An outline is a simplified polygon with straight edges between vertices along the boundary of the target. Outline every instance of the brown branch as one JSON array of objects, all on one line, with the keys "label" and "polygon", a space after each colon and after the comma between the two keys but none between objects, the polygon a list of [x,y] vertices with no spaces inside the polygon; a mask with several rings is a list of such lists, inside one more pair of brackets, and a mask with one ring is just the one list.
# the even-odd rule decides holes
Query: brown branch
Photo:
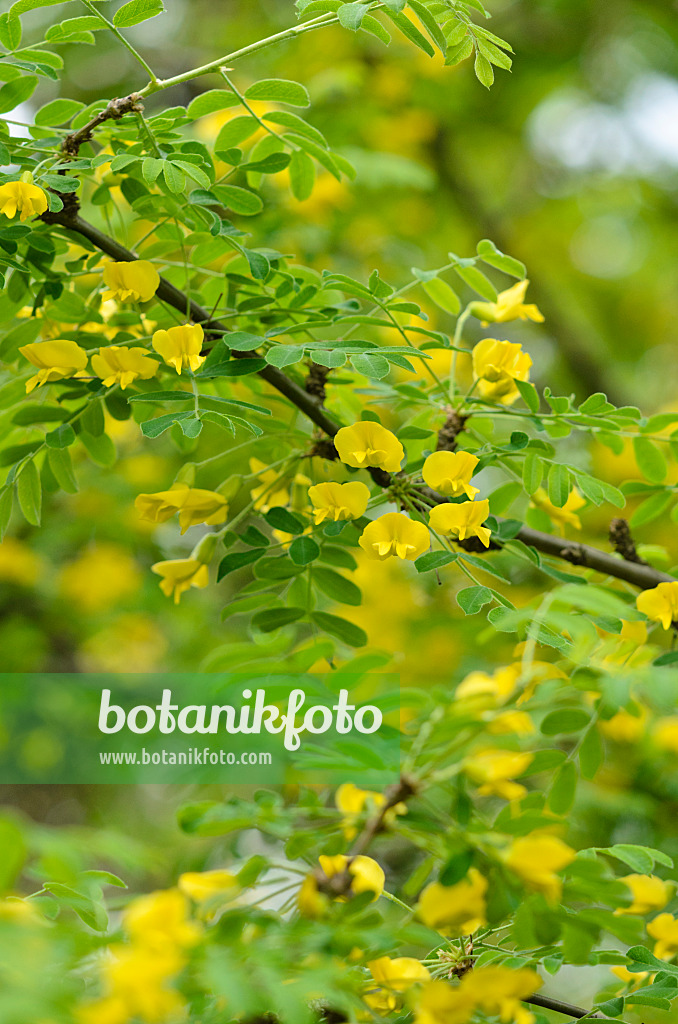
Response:
[{"label": "brown branch", "polygon": [[[557,537],[523,526],[515,537],[540,552],[566,561],[574,565],[586,567],[628,582],[642,589],[650,589],[662,582],[671,582],[674,578],[651,567],[621,558],[585,544],[564,541]],[[276,367],[268,365],[258,371],[258,375],[288,399],[331,439],[341,427],[326,412],[316,398],[308,393]],[[46,223],[59,225],[86,238],[102,251],[117,261],[131,261],[140,257],[81,218],[77,210],[65,206],[61,212],[44,214],[42,218]],[[162,300],[197,323],[201,323],[208,334],[212,330],[215,336],[221,337],[228,333],[229,328],[162,276],[156,294]],[[370,467],[369,472],[375,483],[385,489],[392,485],[392,475],[377,467]],[[231,350],[233,358],[251,358],[257,353]],[[439,504],[447,500],[433,492],[429,492]]]},{"label": "brown branch", "polygon": [[615,551],[628,561],[643,565],[649,564],[638,555],[635,544],[630,529],[628,521],[620,516],[610,521],[609,534],[610,541]]},{"label": "brown branch", "polygon": [[[523,1002],[543,1008],[551,1010],[576,1019],[588,1018],[595,1019],[607,1019],[604,1014],[599,1011],[588,1011],[582,1008],[559,999],[535,994],[530,997],[521,999]],[[618,1024],[625,1024],[621,1020]]]},{"label": "brown branch", "polygon": [[65,136],[61,148],[63,156],[69,159],[77,158],[80,146],[91,139],[94,129],[108,120],[119,120],[128,113],[143,110],[143,106],[139,94],[133,93],[125,97],[111,99],[106,107],[81,128]]}]

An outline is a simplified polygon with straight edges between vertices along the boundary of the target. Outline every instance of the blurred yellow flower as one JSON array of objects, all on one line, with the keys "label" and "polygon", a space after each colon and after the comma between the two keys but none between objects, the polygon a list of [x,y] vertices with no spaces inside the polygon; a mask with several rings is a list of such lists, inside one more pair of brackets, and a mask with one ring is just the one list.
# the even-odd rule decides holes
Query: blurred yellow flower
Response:
[{"label": "blurred yellow flower", "polygon": [[428,885],[421,894],[417,906],[417,916],[429,927],[452,935],[470,934],[486,924],[486,901],[485,897],[488,887],[488,882],[477,869],[472,867],[465,878],[450,886],[435,882]]},{"label": "blurred yellow flower", "polygon": [[136,672],[151,672],[160,671],[168,646],[168,639],[165,633],[151,616],[137,613],[126,613],[106,622],[105,626],[84,639],[77,654],[79,668],[86,672],[126,672],[133,663]]},{"label": "blurred yellow flower", "polygon": [[671,753],[678,754],[678,716],[670,716],[658,720],[655,725],[652,734],[653,739],[656,745],[662,749]]},{"label": "blurred yellow flower", "polygon": [[504,858],[509,869],[519,876],[528,888],[542,892],[548,900],[555,901],[559,899],[563,885],[557,873],[573,861],[576,855],[574,850],[557,837],[547,834],[533,833],[513,841]]},{"label": "blurred yellow flower", "polygon": [[521,344],[487,338],[475,345],[472,355],[474,377],[479,383],[480,394],[485,398],[497,400],[505,404],[512,404],[520,394],[514,380],[528,381],[532,364],[532,360],[528,353],[523,352]]},{"label": "blurred yellow flower", "polygon": [[112,607],[135,592],[140,587],[141,577],[138,567],[125,548],[119,545],[108,542],[97,542],[84,550],[75,560],[63,567],[60,573],[60,589],[65,598],[89,612],[98,612]]},{"label": "blurred yellow flower", "polygon": [[491,531],[482,525],[489,515],[489,499],[484,499],[479,501],[465,501],[457,504],[448,503],[435,506],[430,510],[429,517],[430,526],[434,532],[444,536],[456,537],[461,540],[476,536],[485,547],[489,547],[491,536]]},{"label": "blurred yellow flower", "polygon": [[[641,707],[637,716],[622,708],[608,720],[599,720],[598,727],[603,735],[617,743],[634,743],[642,739],[646,731],[648,714],[647,709]],[[676,731],[677,743],[676,748],[678,751],[678,727]]]},{"label": "blurred yellow flower", "polygon": [[98,354],[92,355],[91,362],[94,374],[101,379],[104,386],[108,387],[118,384],[123,390],[136,379],[149,379],[155,375],[158,369],[158,363],[149,356],[144,348],[128,348],[120,346],[110,346],[106,348],[100,348]]},{"label": "blurred yellow flower", "polygon": [[254,509],[266,513],[271,507],[286,506],[290,500],[290,495],[286,486],[280,482],[280,473],[274,469],[267,469],[265,464],[253,456],[249,461],[250,471],[258,476],[259,486],[251,488],[251,496],[254,501]]},{"label": "blurred yellow flower", "polygon": [[297,894],[296,902],[297,908],[302,915],[310,919],[316,919],[320,917],[327,907],[329,902],[325,894],[319,891],[317,881],[313,874],[308,874],[304,880]]},{"label": "blurred yellow flower", "polygon": [[193,946],[200,938],[200,927],[189,918],[189,907],[186,897],[177,888],[148,893],[135,899],[125,908],[123,915],[123,927],[133,941],[156,949],[174,948],[183,949]]},{"label": "blurred yellow flower", "polygon": [[380,896],[384,889],[385,879],[384,871],[376,861],[369,857],[360,855],[351,858],[345,855],[336,855],[332,856],[320,855],[319,860],[320,866],[323,872],[328,879],[347,870],[351,878],[351,892],[355,895],[365,892],[372,892],[374,901]]},{"label": "blurred yellow flower", "polygon": [[384,560],[392,556],[413,561],[430,546],[430,536],[427,527],[422,523],[411,520],[406,515],[399,513],[386,513],[366,526],[359,540],[360,545],[370,558]]},{"label": "blurred yellow flower", "polygon": [[639,611],[644,614],[652,621],[661,623],[665,630],[671,628],[672,623],[678,620],[678,580],[669,582],[663,582],[654,588],[642,591],[636,598],[636,605]]},{"label": "blurred yellow flower", "polygon": [[664,908],[670,899],[670,890],[666,883],[655,875],[631,874],[619,879],[630,889],[632,896],[632,902],[629,906],[617,908],[614,913],[618,915],[644,915]]},{"label": "blurred yellow flower", "polygon": [[475,1001],[471,993],[463,989],[461,985],[453,988],[449,983],[441,980],[433,980],[423,986],[415,1006],[414,1024],[467,1024],[472,1018],[475,1008]]},{"label": "blurred yellow flower", "polygon": [[399,472],[404,455],[403,446],[393,433],[378,423],[371,420],[361,420],[351,426],[341,428],[334,437],[334,443],[341,461],[354,468],[378,467],[388,472]]},{"label": "blurred yellow flower", "polygon": [[478,795],[496,795],[510,801],[522,798],[528,792],[524,786],[511,780],[523,773],[532,762],[534,756],[529,752],[519,752],[497,749],[484,749],[469,756],[463,760],[464,771],[479,786]]},{"label": "blurred yellow flower", "polygon": [[472,501],[480,490],[470,485],[470,481],[479,461],[476,456],[468,452],[437,451],[426,457],[422,471],[422,476],[427,485],[443,495],[450,497],[457,497],[464,494]]},{"label": "blurred yellow flower", "polygon": [[160,588],[166,596],[173,597],[175,605],[180,602],[181,595],[192,587],[201,589],[207,587],[209,583],[209,572],[208,565],[192,557],[187,558],[161,561],[151,566],[151,571],[162,577]]},{"label": "blurred yellow flower", "polygon": [[18,211],[22,222],[31,217],[40,215],[48,209],[48,199],[46,193],[36,185],[22,181],[11,181],[0,185],[0,213],[12,220]]},{"label": "blurred yellow flower", "polygon": [[512,969],[502,966],[490,965],[468,972],[462,980],[461,985],[464,991],[472,996],[478,1008],[490,1016],[497,1016],[504,1022],[513,1021],[517,1024],[530,1024],[536,1018],[520,1001],[530,996],[542,986],[542,980],[535,970],[527,968]]},{"label": "blurred yellow flower", "polygon": [[455,690],[455,699],[466,699],[486,696],[494,701],[504,701],[512,694],[522,673],[522,665],[518,663],[513,665],[499,668],[491,675],[479,670],[474,671],[465,677]]},{"label": "blurred yellow flower", "polygon": [[654,955],[660,959],[672,959],[678,952],[678,920],[669,913],[662,913],[652,920],[647,926],[647,934],[657,940],[654,949]]},{"label": "blurred yellow flower", "polygon": [[564,505],[560,509],[551,503],[545,490],[540,487],[531,497],[530,503],[532,507],[541,508],[557,526],[562,536],[565,525],[569,525],[577,529],[581,529],[581,522],[576,512],[586,505],[586,501],[579,493],[576,488],[572,489]]},{"label": "blurred yellow flower", "polygon": [[311,486],[308,491],[308,495],[314,507],[313,513],[315,524],[319,525],[327,519],[337,521],[352,519],[361,517],[365,512],[370,495],[369,489],[364,483],[356,481],[346,483],[324,482]]},{"label": "blurred yellow flower", "polygon": [[471,311],[474,316],[483,322],[484,327],[490,322],[506,322],[518,319],[524,320],[528,319],[540,323],[545,320],[536,305],[524,302],[529,281],[525,279],[518,282],[510,288],[499,293],[496,302],[475,302],[471,304]]},{"label": "blurred yellow flower", "polygon": [[190,527],[197,524],[218,525],[225,522],[228,514],[228,504],[223,496],[213,491],[190,487],[186,484],[180,482],[174,484],[169,490],[148,494],[139,494],[134,502],[141,519],[152,522],[161,523],[170,519],[175,513],[179,512],[179,519],[182,535]]},{"label": "blurred yellow flower", "polygon": [[37,342],[20,347],[19,350],[30,363],[40,371],[26,382],[26,394],[32,392],[35,387],[67,378],[87,376],[84,372],[88,359],[87,353],[74,341],[58,339],[51,341]]},{"label": "blurred yellow flower", "polygon": [[239,888],[236,877],[227,871],[218,869],[201,872],[188,872],[181,875],[178,880],[178,890],[194,901],[200,903],[211,900],[218,896],[225,894],[234,894]]},{"label": "blurred yellow flower", "polygon": [[490,734],[497,735],[528,735],[536,732],[534,724],[530,716],[525,712],[514,710],[507,710],[497,715],[490,720],[487,725],[487,730]]},{"label": "blurred yellow flower", "polygon": [[149,261],[142,260],[107,262],[103,270],[103,280],[108,289],[102,296],[104,302],[111,299],[121,302],[144,302],[151,299],[159,286],[160,278],[157,271]]},{"label": "blurred yellow flower", "polygon": [[638,989],[649,976],[649,972],[630,972],[626,967],[619,965],[610,968],[611,972],[623,982],[627,985],[631,985],[633,989]]},{"label": "blurred yellow flower", "polygon": [[367,963],[367,967],[378,987],[365,994],[365,1001],[372,1010],[381,1015],[387,1014],[397,1009],[402,1002],[401,995],[415,984],[430,980],[430,974],[427,968],[414,958],[408,957],[389,958],[387,955]]},{"label": "blurred yellow flower", "polygon": [[186,367],[194,373],[202,364],[207,357],[200,354],[203,346],[204,332],[200,324],[187,324],[172,327],[166,330],[158,330],[153,334],[152,343],[153,348],[163,359],[166,364],[173,367],[179,375]]},{"label": "blurred yellow flower", "polygon": [[6,537],[0,544],[0,581],[31,587],[38,581],[43,568],[42,559],[24,543],[12,537]]},{"label": "blurred yellow flower", "polygon": [[[381,793],[362,789],[351,783],[344,783],[337,788],[335,795],[335,802],[337,809],[343,814],[342,829],[347,839],[353,838],[357,831],[355,823],[363,813],[371,808],[377,810],[383,806],[386,797]],[[383,819],[386,823],[395,821],[396,815],[407,813],[407,806],[403,803],[399,803],[394,807],[389,809]]]}]

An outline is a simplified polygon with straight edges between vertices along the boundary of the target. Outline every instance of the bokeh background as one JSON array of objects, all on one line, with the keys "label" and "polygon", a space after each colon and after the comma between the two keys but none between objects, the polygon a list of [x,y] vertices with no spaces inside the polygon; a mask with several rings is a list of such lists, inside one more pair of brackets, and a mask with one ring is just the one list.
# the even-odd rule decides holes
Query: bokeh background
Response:
[{"label": "bokeh background", "polygon": [[[646,413],[676,408],[678,153],[678,5],[672,0],[492,0],[492,30],[516,46],[514,74],[499,71],[490,94],[478,83],[468,62],[450,69],[396,39],[387,50],[375,38],[334,28],[277,46],[237,63],[232,77],[241,86],[259,77],[298,77],[313,97],[310,119],[358,169],[353,184],[322,173],[311,198],[300,204],[274,175],[266,185],[266,210],[248,223],[258,240],[318,269],[329,268],[365,278],[374,267],[395,286],[407,281],[410,267],[431,268],[446,264],[448,251],[469,256],[483,236],[526,263],[531,277],[530,296],[547,318],[543,326],[510,324],[506,336],[524,343],[534,358],[536,384],[551,383],[557,393],[605,391],[614,402],[639,404]],[[222,618],[222,610],[248,574],[184,597],[178,609],[163,597],[149,569],[160,551],[178,555],[193,546],[197,528],[179,543],[173,525],[157,528],[139,521],[132,502],[138,492],[164,489],[188,456],[168,436],[147,442],[130,420],[111,423],[119,460],[115,469],[78,465],[80,492],[54,499],[40,531],[18,524],[0,547],[0,646],[5,671],[208,670],[251,666],[290,645],[286,635],[249,635],[240,616]],[[491,630],[475,632],[457,608],[452,588],[431,588],[411,568],[386,563],[379,577],[359,566],[364,605],[348,611],[368,632],[370,643],[359,664],[399,671],[405,683],[456,682],[472,668],[507,662],[512,649]],[[80,829],[80,854],[123,864],[147,884],[165,884],[182,868],[219,862],[219,846],[179,836],[172,809],[187,794],[149,786],[131,795],[110,789],[3,789],[0,798],[37,821]],[[609,760],[595,794],[584,791],[574,822],[579,844],[640,842],[678,852],[675,824],[678,784],[656,772],[664,753],[637,748],[643,721],[609,736]],[[167,13],[128,32],[162,78],[203,63],[294,23],[292,0],[166,0]],[[97,47],[67,47],[63,94],[86,102],[128,93],[141,84],[133,60],[105,33],[97,33]],[[613,484],[639,475],[631,454],[599,448],[586,457]],[[75,870],[73,846],[38,829],[30,841],[42,846],[53,878]],[[217,82],[207,76],[148,101],[148,111],[165,102],[184,104]],[[669,546],[676,526],[669,521],[639,530],[639,540],[656,548]],[[586,533],[605,545],[607,522],[598,509],[584,513]],[[32,110],[55,96],[46,80],[30,103],[9,116],[30,122]],[[65,10],[48,8],[25,15],[25,25],[43,26]],[[216,133],[228,111],[198,123],[204,138]],[[450,329],[445,313],[426,307],[434,327]],[[526,569],[524,599],[535,592]],[[320,651],[298,663],[310,668]],[[520,603],[520,581],[511,596]]]}]

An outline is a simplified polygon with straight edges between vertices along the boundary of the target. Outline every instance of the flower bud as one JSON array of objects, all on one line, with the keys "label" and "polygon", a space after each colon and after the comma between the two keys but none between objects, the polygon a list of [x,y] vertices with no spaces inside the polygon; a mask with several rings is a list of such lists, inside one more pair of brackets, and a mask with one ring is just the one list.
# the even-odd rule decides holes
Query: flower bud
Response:
[{"label": "flower bud", "polygon": [[211,561],[215,552],[217,543],[217,535],[214,533],[206,533],[196,545],[191,554],[191,558],[203,564],[209,564]]}]

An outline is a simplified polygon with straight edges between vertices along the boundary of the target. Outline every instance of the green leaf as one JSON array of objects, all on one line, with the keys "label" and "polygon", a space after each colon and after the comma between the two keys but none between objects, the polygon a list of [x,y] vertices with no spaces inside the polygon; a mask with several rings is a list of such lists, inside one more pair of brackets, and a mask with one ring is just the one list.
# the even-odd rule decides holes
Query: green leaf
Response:
[{"label": "green leaf", "polygon": [[267,363],[280,368],[290,365],[299,361],[304,357],[304,350],[303,346],[280,345],[276,345],[268,351],[265,357]]},{"label": "green leaf", "polygon": [[104,908],[89,897],[61,883],[55,882],[45,882],[43,888],[49,892],[61,903],[71,908],[84,923],[96,931],[102,932],[106,931],[108,924],[108,919]]},{"label": "green leaf", "polygon": [[523,464],[523,470],[522,474],[523,482],[527,494],[532,495],[541,485],[544,472],[544,462],[539,456],[532,452],[529,452],[526,457]]},{"label": "green leaf", "polygon": [[0,492],[0,542],[3,539],[10,521],[13,505],[13,489],[9,486],[5,486]]},{"label": "green leaf", "polygon": [[307,200],[312,193],[315,180],[315,167],[312,159],[308,154],[300,150],[296,150],[292,153],[289,168],[290,185],[292,193],[297,200],[302,201]]},{"label": "green leaf", "polygon": [[541,724],[541,732],[545,735],[552,736],[567,733],[579,732],[590,722],[590,713],[578,708],[564,708],[551,712],[546,715]]},{"label": "green leaf", "polygon": [[322,612],[313,612],[310,617],[320,629],[351,647],[362,647],[366,645],[368,640],[366,632],[356,625],[338,616]]},{"label": "green leaf", "polygon": [[322,567],[316,567],[313,571],[312,579],[314,584],[327,596],[335,601],[353,606],[359,606],[362,601],[362,594],[358,586],[334,570]]},{"label": "green leaf", "polygon": [[185,175],[183,170],[175,165],[171,161],[165,160],[163,164],[163,177],[168,188],[173,194],[182,193],[185,188]]},{"label": "green leaf", "polygon": [[486,586],[473,586],[460,590],[456,596],[457,603],[466,615],[474,615],[483,608],[486,604],[491,603],[494,599],[491,591]]},{"label": "green leaf", "polygon": [[659,518],[675,500],[675,494],[671,491],[660,491],[640,503],[640,504],[633,513],[629,521],[631,527],[637,527],[651,522]]},{"label": "green leaf", "polygon": [[337,16],[340,24],[345,28],[356,31],[360,28],[363,19],[368,9],[362,2],[349,2],[341,5],[337,11]]},{"label": "green leaf", "polygon": [[422,287],[431,300],[441,309],[455,316],[460,312],[461,307],[461,303],[459,298],[449,284],[440,278],[435,277],[427,281],[422,281]]},{"label": "green leaf", "polygon": [[215,153],[225,152],[237,146],[251,136],[259,128],[259,123],[256,117],[249,115],[234,118],[230,120],[221,128],[214,145]]},{"label": "green leaf", "polygon": [[431,57],[435,56],[435,50],[426,38],[406,16],[391,9],[387,8],[384,12],[402,33],[413,43]]},{"label": "green leaf", "polygon": [[279,79],[265,79],[255,83],[245,91],[245,97],[249,100],[255,100],[275,102],[279,102],[299,107],[306,107],[310,105],[310,97],[306,88],[301,84],[294,81]]},{"label": "green leaf", "polygon": [[563,816],[571,807],[575,799],[578,776],[575,764],[571,761],[565,761],[555,776],[548,800],[548,806],[553,813]]},{"label": "green leaf", "polygon": [[496,290],[488,278],[479,270],[473,266],[466,266],[456,263],[454,269],[460,278],[471,288],[488,301],[496,302],[497,298],[497,294]]},{"label": "green leaf", "polygon": [[419,573],[435,570],[453,562],[459,557],[458,554],[444,551],[436,551],[426,553],[418,557],[414,563],[416,568]]},{"label": "green leaf", "polygon": [[538,413],[540,405],[539,395],[534,385],[526,381],[516,379],[515,383],[525,403],[533,413]]},{"label": "green leaf", "polygon": [[42,489],[39,474],[35,463],[31,458],[24,466],[19,474],[17,481],[17,496],[21,510],[26,520],[32,525],[39,526],[41,519]]},{"label": "green leaf", "polygon": [[217,583],[227,575],[249,564],[253,563],[263,556],[263,548],[255,548],[248,551],[229,553],[222,559],[218,567],[217,574]]},{"label": "green leaf", "polygon": [[267,523],[274,529],[280,530],[284,533],[295,535],[303,533],[306,524],[282,506],[274,506],[265,513],[264,517]]},{"label": "green leaf", "polygon": [[390,368],[388,360],[380,354],[362,353],[350,357],[350,361],[357,372],[373,379],[382,379],[388,375]]},{"label": "green leaf", "polygon": [[270,264],[268,258],[263,254],[247,248],[243,248],[243,253],[246,258],[253,278],[257,280],[265,280],[270,272]]},{"label": "green leaf", "polygon": [[35,124],[43,126],[54,126],[61,125],[71,120],[80,110],[84,109],[85,104],[79,101],[65,98],[60,98],[52,101],[41,107],[35,115]]},{"label": "green leaf", "polygon": [[644,436],[640,436],[633,439],[633,444],[636,461],[639,469],[650,482],[660,483],[665,480],[668,470],[667,462],[660,448]]},{"label": "green leaf", "polygon": [[74,474],[71,457],[67,448],[49,448],[47,455],[49,467],[58,483],[61,488],[66,492],[72,494],[77,493],[78,487]]},{"label": "green leaf", "polygon": [[248,216],[254,215],[260,212],[263,208],[263,202],[258,194],[247,189],[232,185],[222,185],[219,189],[219,195],[223,202],[223,204],[236,213]]},{"label": "green leaf", "polygon": [[475,74],[478,79],[488,90],[492,85],[494,81],[494,71],[492,65],[488,59],[481,53],[480,48],[476,54],[474,66]]},{"label": "green leaf", "polygon": [[569,497],[571,490],[571,478],[569,470],[565,466],[558,464],[551,465],[548,475],[548,496],[551,503],[557,508],[562,508],[566,503]]},{"label": "green leaf", "polygon": [[117,28],[131,27],[165,12],[165,8],[162,0],[130,0],[117,10],[113,16],[113,23]]},{"label": "green leaf", "polygon": [[45,435],[45,442],[48,447],[54,449],[61,449],[66,448],[73,444],[76,439],[76,435],[71,425],[67,423],[61,425],[54,430]]},{"label": "green leaf", "polygon": [[83,430],[79,435],[79,439],[94,462],[101,466],[108,468],[114,465],[117,455],[115,444],[109,436],[104,433],[97,435],[93,435]]},{"label": "green leaf", "polygon": [[213,89],[205,92],[194,98],[189,104],[187,108],[187,115],[193,119],[197,119],[217,111],[223,109],[239,105],[239,100],[237,96],[229,90],[221,89]]},{"label": "green leaf", "polygon": [[347,357],[344,351],[338,350],[315,349],[310,351],[311,358],[316,364],[324,366],[328,368],[338,368],[346,363]]},{"label": "green leaf", "polygon": [[127,885],[123,880],[116,875],[106,870],[94,869],[83,871],[80,877],[87,879],[102,885],[112,885],[121,888],[126,889]]},{"label": "green leaf", "polygon": [[628,865],[636,872],[647,874],[652,871],[656,861],[669,868],[673,868],[673,860],[663,852],[650,847],[633,844],[616,844],[608,848],[596,848],[598,853],[604,853],[617,859]]},{"label": "green leaf", "polygon": [[289,608],[277,608],[264,610],[254,615],[252,619],[252,624],[257,628],[263,632],[270,632],[288,625],[302,618],[306,613],[303,608],[291,607]]},{"label": "green leaf", "polygon": [[582,776],[587,779],[593,779],[604,760],[604,752],[602,742],[599,731],[594,728],[587,731],[579,749],[579,763]]},{"label": "green leaf", "polygon": [[153,157],[145,157],[142,162],[142,175],[146,184],[151,185],[155,182],[158,177],[164,170],[165,162],[161,159]]},{"label": "green leaf", "polygon": [[151,438],[156,438],[171,427],[176,421],[180,421],[194,415],[192,410],[170,413],[146,421],[141,424],[141,429],[144,436]]},{"label": "green leaf", "polygon": [[22,27],[20,19],[8,12],[4,12],[0,17],[0,42],[7,50],[12,51],[16,49],[20,46],[22,37]]},{"label": "green leaf", "polygon": [[289,554],[292,560],[296,565],[303,566],[313,562],[320,554],[320,547],[310,536],[299,536],[291,544],[289,550]]},{"label": "green leaf", "polygon": [[38,76],[25,76],[5,83],[0,89],[0,114],[6,113],[12,110],[20,104],[26,101],[33,93],[38,83]]}]

